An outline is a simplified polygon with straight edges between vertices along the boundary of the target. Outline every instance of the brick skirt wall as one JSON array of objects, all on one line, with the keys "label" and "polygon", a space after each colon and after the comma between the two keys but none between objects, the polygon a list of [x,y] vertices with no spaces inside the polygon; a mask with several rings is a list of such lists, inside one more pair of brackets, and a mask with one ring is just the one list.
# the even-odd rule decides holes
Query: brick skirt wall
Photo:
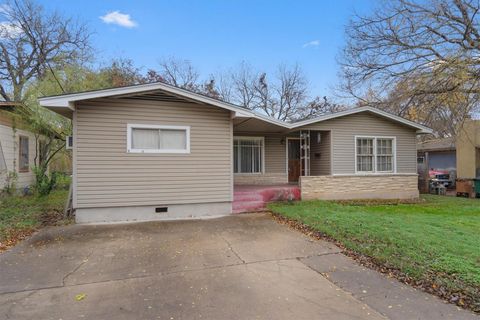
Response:
[{"label": "brick skirt wall", "polygon": [[363,176],[357,175],[335,176],[304,176],[300,177],[301,196],[303,200],[319,199],[330,200],[365,199],[411,199],[419,197],[418,184],[418,174],[391,174],[389,175],[367,175]]},{"label": "brick skirt wall", "polygon": [[269,173],[265,174],[234,174],[234,185],[271,185],[288,184],[288,178],[287,174],[275,173]]}]

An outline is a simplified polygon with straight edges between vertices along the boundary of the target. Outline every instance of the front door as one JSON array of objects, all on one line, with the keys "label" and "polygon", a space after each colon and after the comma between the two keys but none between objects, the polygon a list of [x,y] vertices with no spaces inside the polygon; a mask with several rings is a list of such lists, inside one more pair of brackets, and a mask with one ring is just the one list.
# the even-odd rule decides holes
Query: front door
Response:
[{"label": "front door", "polygon": [[288,139],[288,176],[288,182],[298,182],[301,170],[300,145],[300,139]]}]

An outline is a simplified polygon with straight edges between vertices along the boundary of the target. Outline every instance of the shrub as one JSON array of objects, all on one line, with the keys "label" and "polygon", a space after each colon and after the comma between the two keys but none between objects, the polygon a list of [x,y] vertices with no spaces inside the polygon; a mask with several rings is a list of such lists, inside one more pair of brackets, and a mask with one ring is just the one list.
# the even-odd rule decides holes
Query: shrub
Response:
[{"label": "shrub", "polygon": [[18,176],[17,172],[13,171],[9,171],[7,174],[5,181],[5,184],[3,190],[6,194],[11,195],[15,193],[16,189],[16,184],[18,177]]},{"label": "shrub", "polygon": [[45,196],[50,194],[55,187],[57,179],[57,173],[53,172],[49,175],[45,166],[38,166],[32,168],[36,178],[35,185],[35,191],[41,196]]}]

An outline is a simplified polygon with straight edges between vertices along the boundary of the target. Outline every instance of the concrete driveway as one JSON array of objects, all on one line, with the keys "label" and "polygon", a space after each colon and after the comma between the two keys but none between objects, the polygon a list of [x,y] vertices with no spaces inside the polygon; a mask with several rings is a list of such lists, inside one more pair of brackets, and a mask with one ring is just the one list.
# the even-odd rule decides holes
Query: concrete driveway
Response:
[{"label": "concrete driveway", "polygon": [[[409,289],[380,275],[372,275],[341,254],[339,249],[330,243],[313,240],[274,221],[266,214],[232,216],[208,220],[143,223],[115,225],[77,225],[45,229],[12,250],[0,255],[0,319],[253,319],[350,319],[421,318],[413,306],[398,310],[392,299],[414,300],[423,295],[411,296]],[[426,310],[432,309],[431,318],[472,319],[476,316],[431,298]],[[396,298],[389,294],[374,296],[381,290],[403,290],[403,296]],[[378,288],[369,287],[367,295],[365,288],[377,281]],[[365,273],[368,284],[359,281]]]}]

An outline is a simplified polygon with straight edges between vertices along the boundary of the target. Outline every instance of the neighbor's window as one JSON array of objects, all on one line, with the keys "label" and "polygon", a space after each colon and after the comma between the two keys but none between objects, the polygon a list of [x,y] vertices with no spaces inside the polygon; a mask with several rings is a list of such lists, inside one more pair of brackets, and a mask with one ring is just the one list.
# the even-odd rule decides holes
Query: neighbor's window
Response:
[{"label": "neighbor's window", "polygon": [[28,172],[29,168],[29,141],[28,137],[24,136],[19,136],[19,171],[22,172]]},{"label": "neighbor's window", "polygon": [[145,125],[128,125],[128,152],[149,153],[190,153],[190,127],[186,126],[167,126]]},{"label": "neighbor's window", "polygon": [[6,162],[5,159],[1,143],[0,141],[0,173],[7,170]]},{"label": "neighbor's window", "polygon": [[263,169],[263,141],[264,141],[262,137],[234,137],[234,148],[233,152],[234,156],[234,173],[262,173]]},{"label": "neighbor's window", "polygon": [[395,162],[394,155],[395,157],[395,147],[394,138],[374,137],[358,137],[356,140],[356,172],[360,173],[389,172],[394,172]]}]

